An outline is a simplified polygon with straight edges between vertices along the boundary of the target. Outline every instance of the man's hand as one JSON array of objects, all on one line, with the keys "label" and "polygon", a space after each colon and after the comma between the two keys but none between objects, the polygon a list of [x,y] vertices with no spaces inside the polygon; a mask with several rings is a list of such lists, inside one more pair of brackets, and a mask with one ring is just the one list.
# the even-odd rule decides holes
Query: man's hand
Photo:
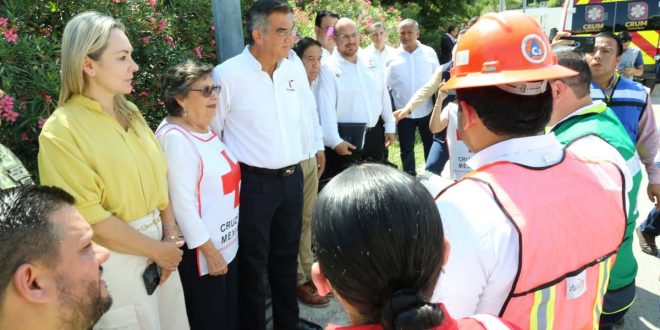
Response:
[{"label": "man's hand", "polygon": [[385,133],[385,147],[389,147],[391,145],[396,142],[396,138],[394,133]]},{"label": "man's hand", "polygon": [[564,39],[562,38],[570,37],[572,33],[568,32],[561,31],[556,34],[556,35],[551,42],[551,46],[553,47],[562,45],[563,46],[572,46],[576,43],[575,42],[574,40],[570,40]]},{"label": "man's hand", "polygon": [[411,114],[412,113],[405,109],[400,109],[393,112],[393,115],[395,119],[395,123],[397,123],[402,119],[404,119],[410,116]]},{"label": "man's hand", "polygon": [[316,153],[317,171],[317,177],[320,178],[325,168],[325,161],[326,163],[324,151],[319,151]]},{"label": "man's hand", "polygon": [[334,149],[337,154],[340,155],[344,156],[348,156],[352,154],[352,150],[356,150],[356,147],[350,143],[346,141],[342,141],[341,143],[337,145]]},{"label": "man's hand", "polygon": [[649,198],[655,205],[656,209],[660,209],[660,184],[649,184],[647,188],[647,193]]}]

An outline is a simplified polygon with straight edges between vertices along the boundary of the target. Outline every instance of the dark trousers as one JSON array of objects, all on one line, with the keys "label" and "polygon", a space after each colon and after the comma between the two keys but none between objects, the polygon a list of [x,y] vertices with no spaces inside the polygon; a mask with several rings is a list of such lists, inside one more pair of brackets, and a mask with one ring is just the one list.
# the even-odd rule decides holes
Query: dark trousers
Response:
[{"label": "dark trousers", "polygon": [[219,329],[238,330],[238,277],[238,267],[236,259],[229,263],[227,274],[219,276],[206,275],[202,277],[198,276],[197,249],[189,250],[184,244],[183,251],[183,258],[178,268],[183,288],[188,319],[192,330],[201,329]]},{"label": "dark trousers", "polygon": [[365,140],[363,149],[360,151],[353,151],[352,155],[346,156],[338,155],[333,149],[326,147],[325,151],[326,157],[326,168],[320,180],[320,190],[332,178],[353,164],[365,162],[375,162],[379,163],[383,161],[385,148],[384,143],[384,126],[377,125],[365,133]]},{"label": "dark trousers", "polygon": [[284,329],[295,329],[299,312],[295,291],[297,278],[297,258],[300,235],[303,200],[303,175],[299,165],[292,175],[285,177],[269,174],[258,173],[242,166],[242,175],[239,218],[239,271],[241,275],[239,282],[240,329],[253,330],[266,329],[265,314],[265,300],[267,295],[263,277],[267,272],[272,296],[273,325],[275,330]]},{"label": "dark trousers", "polygon": [[643,233],[652,235],[656,236],[660,235],[660,211],[654,207],[649,214],[646,220],[640,225],[640,229]]},{"label": "dark trousers", "polygon": [[427,159],[433,142],[432,134],[430,131],[429,126],[430,114],[424,117],[415,119],[407,118],[400,120],[397,126],[397,128],[399,139],[401,160],[404,171],[412,175],[416,175],[414,150],[415,140],[415,134],[416,130],[419,130],[421,139],[423,144],[425,161]]},{"label": "dark trousers", "polygon": [[[446,133],[447,133],[446,129],[439,132],[433,134],[433,142],[428,156],[426,160],[425,169],[437,175],[440,175],[446,164],[449,159],[449,153],[448,146],[446,142]],[[444,99],[442,105],[442,110],[450,102],[455,99],[455,95],[450,95]]]}]

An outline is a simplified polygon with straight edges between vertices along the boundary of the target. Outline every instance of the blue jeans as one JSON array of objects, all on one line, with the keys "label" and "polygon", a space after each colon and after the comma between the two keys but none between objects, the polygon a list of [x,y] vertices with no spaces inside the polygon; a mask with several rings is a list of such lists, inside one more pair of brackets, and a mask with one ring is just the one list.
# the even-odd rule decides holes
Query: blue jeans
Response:
[{"label": "blue jeans", "polygon": [[414,150],[416,129],[419,130],[424,149],[425,160],[427,159],[430,151],[433,140],[429,127],[430,114],[424,117],[415,119],[407,118],[400,120],[397,125],[400,148],[400,152],[403,168],[404,171],[412,175],[416,175]]},{"label": "blue jeans", "polygon": [[655,208],[653,208],[649,214],[647,218],[640,226],[640,231],[646,234],[650,234],[656,236],[660,235],[660,211]]},{"label": "blue jeans", "polygon": [[447,145],[446,140],[446,130],[433,134],[433,143],[430,150],[425,166],[426,171],[432,172],[437,175],[440,175],[445,166],[445,165],[449,158],[449,154]]}]

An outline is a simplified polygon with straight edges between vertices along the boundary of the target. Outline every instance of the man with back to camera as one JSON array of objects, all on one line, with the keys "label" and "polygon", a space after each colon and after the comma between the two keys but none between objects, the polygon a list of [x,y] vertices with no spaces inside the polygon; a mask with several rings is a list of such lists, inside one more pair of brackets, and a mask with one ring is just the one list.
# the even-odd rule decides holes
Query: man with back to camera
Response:
[{"label": "man with back to camera", "polygon": [[211,128],[222,133],[223,141],[239,161],[241,169],[240,219],[238,256],[240,279],[239,284],[240,328],[253,330],[266,329],[265,311],[266,289],[263,276],[267,273],[272,295],[274,329],[319,329],[317,325],[299,319],[299,310],[296,295],[297,259],[301,229],[303,198],[303,177],[299,162],[305,158],[302,127],[308,125],[305,115],[306,105],[304,100],[313,99],[305,73],[299,64],[287,59],[295,33],[292,8],[286,3],[275,0],[259,0],[252,5],[247,14],[247,32],[251,40],[242,53],[217,66],[213,72],[214,82],[222,87],[217,106],[217,114]]},{"label": "man with back to camera", "polygon": [[74,198],[59,188],[29,185],[0,191],[0,259],[3,263],[0,269],[0,329],[90,329],[110,307],[112,303],[105,282],[101,279],[102,265],[109,257],[108,250],[92,242],[93,233],[91,228],[74,207]]},{"label": "man with back to camera", "polygon": [[585,329],[597,326],[609,273],[624,234],[626,215],[622,173],[613,163],[590,161],[563,147],[552,134],[542,134],[552,114],[553,92],[548,81],[573,76],[577,73],[559,65],[540,26],[531,16],[515,12],[487,13],[464,34],[457,48],[452,77],[442,88],[456,90],[459,107],[457,114],[459,135],[474,155],[467,163],[474,171],[439,194],[437,203],[452,250],[432,300],[444,302],[451,314],[462,316],[477,313],[492,313],[524,328]]},{"label": "man with back to camera", "polygon": [[[321,180],[329,179],[354,163],[363,161],[382,162],[384,155],[384,149],[395,141],[394,133],[395,128],[389,95],[375,65],[369,66],[358,53],[360,35],[354,22],[347,18],[341,18],[335,26],[333,37],[337,45],[337,52],[333,53],[329,59],[323,62],[319,79],[317,100],[326,151],[326,171]],[[366,128],[363,133],[364,139],[362,150],[358,150],[359,146],[355,146],[339,134],[339,125],[346,124],[363,124]],[[376,125],[382,116],[385,126]]]},{"label": "man with back to camera", "polygon": [[[386,77],[387,85],[390,90],[395,109],[403,108],[416,92],[420,88],[430,80],[439,65],[435,51],[431,47],[421,44],[418,40],[420,33],[418,23],[412,19],[404,19],[397,27],[400,36],[401,44],[392,55],[386,70]],[[399,120],[397,127],[400,146],[400,155],[404,171],[412,175],[416,175],[414,148],[416,131],[419,131],[424,150],[424,159],[427,159],[433,141],[433,137],[429,129],[429,121],[433,105],[432,100],[428,99],[412,111],[408,117]]]},{"label": "man with back to camera", "polygon": [[[596,34],[594,53],[585,55],[585,59],[589,65],[593,79],[590,90],[592,99],[605,102],[614,112],[618,118],[636,147],[639,158],[645,167],[648,178],[647,194],[649,199],[658,207],[660,203],[660,169],[654,165],[654,158],[658,151],[658,142],[659,138],[656,121],[649,92],[645,87],[638,83],[621,77],[617,70],[617,65],[622,59],[623,45],[620,39],[611,32],[607,31]],[[637,265],[634,258],[628,258],[629,267],[615,267],[613,276],[604,299],[602,325],[610,325],[621,321],[634,300],[636,290],[634,281],[637,271]],[[635,209],[629,220],[629,224],[625,235],[631,235],[634,228],[634,224],[639,216],[639,211]],[[633,172],[633,176],[641,169],[637,161],[637,166]]]}]

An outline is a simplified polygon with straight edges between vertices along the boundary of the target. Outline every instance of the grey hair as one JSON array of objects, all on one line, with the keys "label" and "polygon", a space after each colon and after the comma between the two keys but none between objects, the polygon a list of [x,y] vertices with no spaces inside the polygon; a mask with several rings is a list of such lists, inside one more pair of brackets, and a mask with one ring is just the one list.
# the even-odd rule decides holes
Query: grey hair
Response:
[{"label": "grey hair", "polygon": [[192,84],[205,77],[210,75],[214,68],[211,64],[195,62],[189,59],[185,61],[169,68],[166,72],[160,79],[160,97],[169,115],[174,116],[182,116],[183,109],[175,98],[180,97],[187,97]]},{"label": "grey hair", "polygon": [[374,28],[380,27],[384,29],[385,28],[383,23],[381,22],[377,22],[373,24],[372,24],[371,28],[373,29]]},{"label": "grey hair", "polygon": [[247,33],[249,37],[250,46],[254,44],[254,40],[251,33],[255,30],[259,30],[263,32],[267,32],[269,27],[268,18],[272,13],[277,12],[288,14],[292,14],[293,12],[292,8],[286,2],[282,2],[275,0],[259,0],[252,5],[249,10],[246,19]]},{"label": "grey hair", "polygon": [[407,18],[400,22],[396,30],[400,32],[403,27],[407,27],[411,26],[415,28],[415,29],[419,31],[419,26],[418,22],[413,19]]}]

